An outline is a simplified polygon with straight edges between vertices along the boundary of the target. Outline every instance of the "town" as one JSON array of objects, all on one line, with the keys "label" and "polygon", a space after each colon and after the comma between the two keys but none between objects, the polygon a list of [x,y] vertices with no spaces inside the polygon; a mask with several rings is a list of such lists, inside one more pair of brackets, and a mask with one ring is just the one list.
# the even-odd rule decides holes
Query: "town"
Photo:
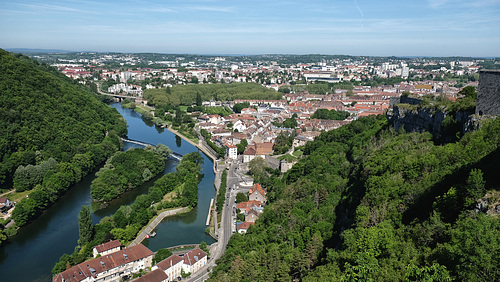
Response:
[{"label": "town", "polygon": [[[104,94],[133,99],[136,105],[148,106],[147,94],[156,89],[168,89],[181,85],[204,85],[238,83],[254,83],[283,94],[281,100],[243,99],[228,101],[217,100],[203,101],[201,107],[206,108],[221,108],[227,110],[225,115],[217,114],[206,114],[197,110],[187,111],[196,122],[197,133],[208,133],[211,143],[227,151],[226,158],[234,160],[241,156],[242,163],[247,163],[256,157],[263,157],[273,169],[280,167],[284,173],[300,155],[300,148],[324,131],[332,130],[364,116],[384,114],[390,106],[391,99],[404,95],[441,97],[453,101],[457,99],[459,91],[466,86],[477,87],[480,68],[495,66],[499,61],[490,59],[458,58],[396,58],[308,55],[217,56],[152,54],[82,53],[63,53],[45,54],[31,54],[35,59],[50,64],[66,75]],[[339,117],[327,118],[328,111],[346,113]]]},{"label": "town", "polygon": [[[166,128],[199,148],[213,159],[219,198],[224,199],[222,209],[211,206],[212,220],[208,214],[209,233],[217,240],[206,252],[197,247],[171,256],[160,262],[153,263],[154,253],[139,242],[122,249],[122,244],[115,240],[95,247],[93,260],[80,263],[53,277],[53,281],[86,281],[127,279],[143,275],[136,281],[170,281],[185,278],[195,281],[204,280],[215,265],[215,260],[221,256],[232,234],[244,234],[254,225],[266,206],[268,185],[259,175],[258,169],[286,173],[301,157],[308,141],[312,141],[323,132],[335,129],[368,115],[384,115],[397,98],[402,96],[431,97],[452,101],[462,97],[464,87],[477,87],[479,78],[479,69],[493,62],[483,59],[446,59],[350,58],[323,58],[317,62],[290,62],[291,58],[269,56],[269,58],[213,57],[200,56],[167,58],[157,61],[144,60],[141,55],[82,53],[70,58],[66,55],[33,55],[37,60],[44,61],[57,68],[61,73],[90,88],[102,96],[121,101],[123,106],[135,109],[160,129]],[[177,103],[174,110],[163,110],[163,106],[154,102],[158,96],[187,85],[239,85],[256,85],[277,94],[276,99],[200,99],[197,94],[196,104]],[[5,202],[5,210],[9,211],[10,203]]]}]

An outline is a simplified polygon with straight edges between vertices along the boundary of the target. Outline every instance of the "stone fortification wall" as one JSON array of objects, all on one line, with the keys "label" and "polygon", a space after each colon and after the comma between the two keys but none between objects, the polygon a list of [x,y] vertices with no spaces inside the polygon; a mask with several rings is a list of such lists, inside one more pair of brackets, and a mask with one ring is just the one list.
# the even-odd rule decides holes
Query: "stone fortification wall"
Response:
[{"label": "stone fortification wall", "polygon": [[500,70],[480,70],[480,76],[478,90],[478,94],[476,102],[476,115],[491,115],[496,116],[500,114]]}]

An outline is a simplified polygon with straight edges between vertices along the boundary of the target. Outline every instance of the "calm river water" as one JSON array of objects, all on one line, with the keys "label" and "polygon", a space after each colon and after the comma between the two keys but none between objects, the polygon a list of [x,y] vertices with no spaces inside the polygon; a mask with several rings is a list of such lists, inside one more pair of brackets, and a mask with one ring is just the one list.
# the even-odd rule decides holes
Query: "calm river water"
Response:
[{"label": "calm river water", "polygon": [[[75,185],[58,201],[41,216],[20,230],[15,237],[0,248],[0,281],[52,281],[51,269],[62,254],[73,252],[78,240],[78,223],[77,218],[82,206],[91,204],[90,185],[95,176],[92,172],[79,183]],[[211,198],[215,197],[213,163],[209,158],[202,154],[204,158],[203,173],[204,177],[199,185],[198,198],[198,206],[187,214],[166,218],[158,227],[156,237],[144,240],[143,244],[153,251],[163,248],[183,244],[199,243],[204,240],[207,244],[214,243],[213,239],[204,233],[206,219]],[[154,126],[146,124],[139,114],[131,110],[122,108],[119,103],[111,105],[118,110],[126,120],[128,125],[128,138],[156,145],[160,143],[165,144],[175,152],[182,154],[198,151],[196,147],[182,140],[167,130],[159,132]],[[138,195],[146,193],[155,180],[153,180],[137,188],[124,194],[121,198],[114,201],[106,208],[96,211],[92,214],[93,223],[97,223],[101,218],[111,215],[122,205],[127,205],[132,203]],[[178,162],[174,160],[167,160],[165,169],[165,173],[173,172]],[[126,143],[124,149],[131,147],[142,147],[136,144]]]}]

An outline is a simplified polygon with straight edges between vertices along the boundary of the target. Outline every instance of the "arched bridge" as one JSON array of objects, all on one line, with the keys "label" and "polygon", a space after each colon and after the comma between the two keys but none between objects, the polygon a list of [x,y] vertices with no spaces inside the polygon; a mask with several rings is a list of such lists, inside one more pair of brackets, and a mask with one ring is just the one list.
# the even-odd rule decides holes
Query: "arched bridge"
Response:
[{"label": "arched bridge", "polygon": [[[139,145],[146,147],[147,146],[155,146],[155,145],[148,143],[140,141],[123,138],[121,138],[122,141],[131,143]],[[170,158],[176,159],[177,161],[181,161],[183,155],[175,152],[172,152],[171,156],[170,154]]]}]

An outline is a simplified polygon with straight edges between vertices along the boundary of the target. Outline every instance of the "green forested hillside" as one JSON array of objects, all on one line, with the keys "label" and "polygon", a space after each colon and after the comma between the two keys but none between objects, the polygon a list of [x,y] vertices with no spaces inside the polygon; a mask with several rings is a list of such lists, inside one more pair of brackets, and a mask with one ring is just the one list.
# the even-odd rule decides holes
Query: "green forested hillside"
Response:
[{"label": "green forested hillside", "polygon": [[[500,118],[485,123],[479,131],[466,133],[458,142],[435,146],[430,133],[414,133],[396,132],[388,125],[385,116],[363,118],[339,129],[324,133],[306,146],[305,152],[308,156],[300,161],[281,178],[266,186],[270,202],[257,222],[246,235],[234,234],[225,253],[211,277],[211,281],[265,281],[297,279],[307,281],[451,281],[499,281],[500,277],[500,219],[493,210],[500,202],[498,175],[500,171]],[[476,205],[479,198],[483,207]]]},{"label": "green forested hillside", "polygon": [[119,136],[127,134],[126,123],[116,110],[101,102],[86,87],[75,82],[61,74],[51,67],[37,62],[22,55],[13,54],[0,49],[0,187],[4,190],[18,187],[18,191],[35,189],[16,206],[13,217],[18,225],[22,225],[42,211],[73,183],[77,182],[90,171],[103,162],[120,147]]}]

